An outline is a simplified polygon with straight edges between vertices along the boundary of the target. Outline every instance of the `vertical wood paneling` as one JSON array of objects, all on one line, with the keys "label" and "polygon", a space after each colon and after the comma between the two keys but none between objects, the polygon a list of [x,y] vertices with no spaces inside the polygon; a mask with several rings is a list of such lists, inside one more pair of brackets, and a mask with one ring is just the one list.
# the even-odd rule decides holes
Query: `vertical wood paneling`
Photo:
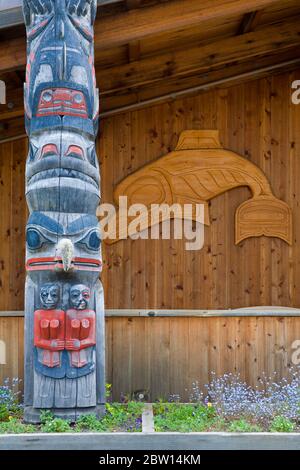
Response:
[{"label": "vertical wood paneling", "polygon": [[[300,107],[291,103],[291,82],[300,78],[300,69],[293,72],[203,93],[197,96],[168,103],[102,120],[98,145],[102,176],[102,201],[112,202],[113,188],[120,180],[143,165],[160,157],[174,149],[180,132],[186,129],[219,129],[221,141],[225,147],[237,152],[262,168],[272,185],[275,195],[286,201],[292,208],[294,221],[293,244],[290,248],[282,240],[266,238],[244,240],[238,247],[234,243],[234,215],[237,207],[251,195],[247,188],[238,188],[215,198],[210,204],[211,225],[205,228],[205,244],[201,251],[189,252],[185,250],[185,240],[126,240],[112,246],[103,246],[104,264],[103,279],[106,308],[125,308],[221,309],[260,305],[284,305],[288,307],[300,307],[300,225],[298,221],[300,206]],[[232,371],[241,372],[242,377],[254,385],[262,372],[286,375],[290,362],[292,341],[300,338],[300,322],[298,318],[246,318],[190,319],[160,318],[134,319],[107,319],[107,381],[113,383],[115,396],[139,389],[150,390],[152,399],[175,392],[185,396],[193,381],[198,379],[201,385],[208,381],[213,370],[218,374]],[[24,173],[27,145],[26,139],[0,145],[0,310],[23,310],[24,260],[24,234],[26,215],[24,195]],[[0,369],[1,379],[7,375],[21,375],[23,368],[23,319],[1,319],[0,324],[0,339],[6,338],[8,343],[8,365]]]},{"label": "vertical wood paneling", "polygon": [[[12,251],[11,238],[11,168],[12,144],[7,143],[1,146],[0,171],[0,206],[1,210],[0,239],[1,240],[0,247],[0,308],[4,310],[9,309],[11,301],[10,281],[9,283],[11,269],[10,260]],[[14,249],[18,249],[16,246]]]},{"label": "vertical wood paneling", "polygon": [[[298,215],[300,196],[299,176],[300,122],[300,107],[291,103],[291,83],[299,76],[300,70],[223,89],[207,92],[197,96],[102,120],[99,147],[102,176],[102,202],[111,202],[114,187],[120,180],[146,163],[152,161],[173,149],[182,130],[218,128],[223,146],[238,152],[261,167],[265,171],[276,195],[289,203],[293,211],[294,223],[294,243],[290,248],[282,240],[266,238],[247,239],[238,246],[234,245],[234,215],[237,207],[251,195],[247,188],[238,188],[217,197],[210,204],[211,225],[205,228],[205,244],[201,251],[187,252],[184,240],[126,240],[110,247],[104,246],[104,281],[107,308],[234,308],[255,305],[271,305],[300,306],[299,271],[300,260]],[[26,139],[0,145],[0,199],[1,209],[0,234],[0,309],[23,309],[24,259],[24,233],[26,214],[24,192],[24,173],[27,144]]]},{"label": "vertical wood paneling", "polygon": [[[209,318],[157,317],[153,318],[120,317],[106,319],[106,382],[113,385],[113,398],[118,401],[122,395],[130,395],[139,391],[146,391],[150,401],[179,394],[182,400],[188,400],[194,383],[198,382],[201,389],[211,380],[213,371],[218,376],[229,372],[239,374],[241,378],[254,387],[259,384],[258,380],[265,374],[280,379],[289,375],[292,364],[293,342],[300,339],[300,324],[299,317],[221,317]],[[23,378],[23,318],[10,318],[0,317],[0,339],[5,342],[7,365],[0,365],[0,385],[6,377],[16,377]]]},{"label": "vertical wood paneling", "polygon": [[[115,175],[109,185],[105,180],[103,197],[105,201],[111,201],[113,187],[126,175],[172,150],[181,131],[188,129],[219,128],[222,145],[241,154],[264,170],[276,195],[289,203],[293,210],[295,242],[291,248],[281,240],[262,237],[248,239],[236,246],[234,242],[234,217],[237,207],[250,196],[249,188],[238,188],[213,199],[210,204],[211,225],[205,228],[205,245],[201,251],[186,252],[184,241],[174,240],[123,241],[113,247],[104,247],[104,254],[111,269],[104,272],[107,306],[112,308],[234,308],[257,305],[281,305],[298,307],[300,299],[298,284],[299,258],[297,212],[299,208],[299,143],[300,123],[299,106],[291,104],[291,82],[299,76],[300,70],[201,94],[197,96],[118,116],[103,124],[103,132],[111,136],[101,140],[102,151],[106,156],[112,148],[115,154],[104,160],[103,166],[114,165],[114,170],[103,168],[103,174]],[[120,298],[118,291],[120,282],[130,290]],[[120,148],[124,131],[131,143]],[[119,141],[112,144],[110,139]]]}]

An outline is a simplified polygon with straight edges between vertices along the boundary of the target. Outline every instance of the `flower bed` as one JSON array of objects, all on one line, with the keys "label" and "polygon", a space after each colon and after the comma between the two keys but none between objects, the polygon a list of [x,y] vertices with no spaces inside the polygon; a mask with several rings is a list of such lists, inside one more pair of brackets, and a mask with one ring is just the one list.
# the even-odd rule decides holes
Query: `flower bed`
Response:
[{"label": "flower bed", "polygon": [[241,433],[274,432],[300,432],[300,427],[293,421],[283,416],[278,415],[271,419],[267,426],[258,425],[255,419],[248,418],[244,417],[240,418],[225,419],[222,415],[218,415],[215,408],[202,405],[171,403],[153,404],[154,414],[154,423],[156,432],[224,432]]},{"label": "flower bed", "polygon": [[217,378],[213,373],[213,378],[209,385],[205,386],[205,393],[200,389],[198,383],[194,383],[190,395],[191,404],[179,404],[180,397],[174,396],[173,403],[159,403],[154,405],[154,422],[156,431],[165,432],[250,432],[300,432],[300,373],[298,368],[291,372],[290,380],[284,379],[278,382],[273,379],[264,377],[258,381],[258,385],[254,388],[247,385],[237,374],[226,374]]},{"label": "flower bed", "polygon": [[[261,379],[254,389],[241,380],[240,375],[226,374],[221,377],[214,376],[203,392],[197,383],[193,384],[190,396],[190,403],[182,403],[179,396],[172,396],[168,402],[161,400],[153,404],[154,420],[154,432],[179,432],[183,433],[194,432],[213,432],[256,433],[261,432],[300,433],[300,369],[292,370],[290,380],[277,381],[265,378]],[[130,432],[142,432],[142,415],[145,404],[135,401],[128,401],[124,403],[106,403],[106,414],[99,419],[92,415],[82,416],[74,425],[63,419],[53,417],[50,411],[41,412],[41,425],[28,425],[23,422],[23,408],[19,403],[17,390],[18,382],[16,378],[11,384],[7,382],[0,388],[0,434],[43,433]],[[110,397],[110,386],[108,386],[108,401]]]},{"label": "flower bed", "polygon": [[0,434],[42,433],[97,432],[142,432],[142,417],[143,403],[131,401],[123,404],[119,403],[106,403],[106,413],[101,419],[97,419],[94,415],[87,415],[80,417],[76,424],[72,424],[65,420],[60,418],[55,418],[50,411],[41,411],[41,425],[24,424],[23,419],[23,406],[19,402],[19,393],[17,390],[19,381],[15,379],[10,383],[7,379],[2,387],[0,385]]}]

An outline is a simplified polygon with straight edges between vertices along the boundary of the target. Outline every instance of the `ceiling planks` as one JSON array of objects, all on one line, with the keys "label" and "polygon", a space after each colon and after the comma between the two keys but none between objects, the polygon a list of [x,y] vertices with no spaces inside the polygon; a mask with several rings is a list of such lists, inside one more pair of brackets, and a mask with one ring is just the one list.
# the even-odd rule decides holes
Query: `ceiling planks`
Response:
[{"label": "ceiling planks", "polygon": [[[100,94],[102,115],[121,112],[129,107],[149,106],[153,103],[166,101],[182,95],[200,91],[203,87],[220,86],[261,76],[296,67],[299,63],[300,29],[300,5],[298,0],[250,0],[246,2],[238,0],[143,0],[125,0],[115,5],[105,7],[105,11],[99,10],[96,29],[95,67]],[[0,141],[24,133],[22,83],[24,79],[25,58],[25,38],[22,30],[2,31],[0,39],[0,78],[7,83],[7,105],[0,106]]]},{"label": "ceiling planks", "polygon": [[[275,4],[282,3],[282,0],[237,0],[201,0],[174,0],[157,4],[149,7],[139,8],[113,15],[107,15],[97,20],[95,26],[95,49],[99,49],[103,50],[119,46],[154,35],[183,28],[187,28],[204,23],[209,20],[232,15],[240,15]],[[17,38],[3,42],[0,53],[0,72],[8,71],[20,67],[24,67],[26,62],[25,45],[25,38]]]},{"label": "ceiling planks", "polygon": [[276,4],[282,3],[282,0],[200,0],[173,0],[168,2],[162,3],[145,8],[140,8],[136,9],[116,15],[113,18],[107,17],[95,24],[95,47],[108,48],[121,45],[136,40],[141,40],[147,37],[165,32],[194,26],[219,17],[224,17],[232,15],[240,15]]},{"label": "ceiling planks", "polygon": [[283,51],[297,46],[300,42],[300,22],[296,19],[292,21],[279,23],[260,30],[242,35],[220,40],[202,47],[197,46],[178,50],[144,59],[127,64],[99,71],[96,76],[103,94],[112,93],[128,88],[134,88],[174,77],[181,77],[189,75],[203,73],[221,65],[239,60],[244,61],[260,56],[277,54],[279,49]]}]

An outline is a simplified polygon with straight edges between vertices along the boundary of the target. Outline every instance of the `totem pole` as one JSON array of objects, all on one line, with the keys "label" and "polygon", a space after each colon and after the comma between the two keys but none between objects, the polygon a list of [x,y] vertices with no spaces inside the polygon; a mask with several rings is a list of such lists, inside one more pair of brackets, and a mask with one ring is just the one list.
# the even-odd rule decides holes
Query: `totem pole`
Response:
[{"label": "totem pole", "polygon": [[105,396],[104,353],[105,349],[103,291],[99,278],[101,270],[101,242],[96,211],[100,198],[100,176],[95,144],[98,126],[98,92],[95,81],[93,46],[93,27],[97,6],[97,0],[23,0],[23,8],[27,34],[27,51],[28,57],[24,90],[26,131],[29,137],[29,151],[26,167],[26,198],[30,213],[26,230],[25,346],[25,421],[30,422],[39,422],[41,409],[49,409],[57,416],[74,421],[83,413],[102,413]]}]

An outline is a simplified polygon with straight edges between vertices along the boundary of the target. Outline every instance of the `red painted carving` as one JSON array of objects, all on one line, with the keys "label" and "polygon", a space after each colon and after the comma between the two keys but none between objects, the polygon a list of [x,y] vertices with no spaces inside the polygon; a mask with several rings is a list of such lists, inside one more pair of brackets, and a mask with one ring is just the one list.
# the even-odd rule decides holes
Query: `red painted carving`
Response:
[{"label": "red painted carving", "polygon": [[41,158],[44,158],[51,155],[56,155],[58,156],[59,154],[57,146],[54,144],[48,144],[43,146],[41,154]]},{"label": "red painted carving", "polygon": [[71,352],[71,363],[73,367],[81,367],[88,363],[85,349],[96,344],[95,327],[95,312],[92,310],[81,310],[69,309],[66,314],[66,335],[65,348]]},{"label": "red painted carving", "polygon": [[60,356],[59,351],[62,351],[65,347],[65,315],[63,310],[38,310],[34,312],[34,345],[43,349],[43,356],[42,363],[49,367],[55,367],[60,365]]},{"label": "red painted carving", "polygon": [[75,116],[80,117],[85,119],[89,117],[88,116],[86,101],[84,96],[82,92],[75,90],[64,88],[56,88],[51,89],[47,89],[42,92],[41,95],[38,106],[37,117],[40,117],[54,115],[64,115]]},{"label": "red painted carving", "polygon": [[[26,263],[26,271],[41,271],[48,270],[59,271],[63,271],[63,265],[61,257],[41,257],[37,258],[29,258]],[[98,259],[90,258],[74,257],[72,264],[72,269],[77,271],[102,272],[102,261]]]},{"label": "red painted carving", "polygon": [[79,158],[84,159],[84,153],[82,148],[76,145],[70,145],[68,148],[67,153],[66,151],[65,156],[75,157]]}]

